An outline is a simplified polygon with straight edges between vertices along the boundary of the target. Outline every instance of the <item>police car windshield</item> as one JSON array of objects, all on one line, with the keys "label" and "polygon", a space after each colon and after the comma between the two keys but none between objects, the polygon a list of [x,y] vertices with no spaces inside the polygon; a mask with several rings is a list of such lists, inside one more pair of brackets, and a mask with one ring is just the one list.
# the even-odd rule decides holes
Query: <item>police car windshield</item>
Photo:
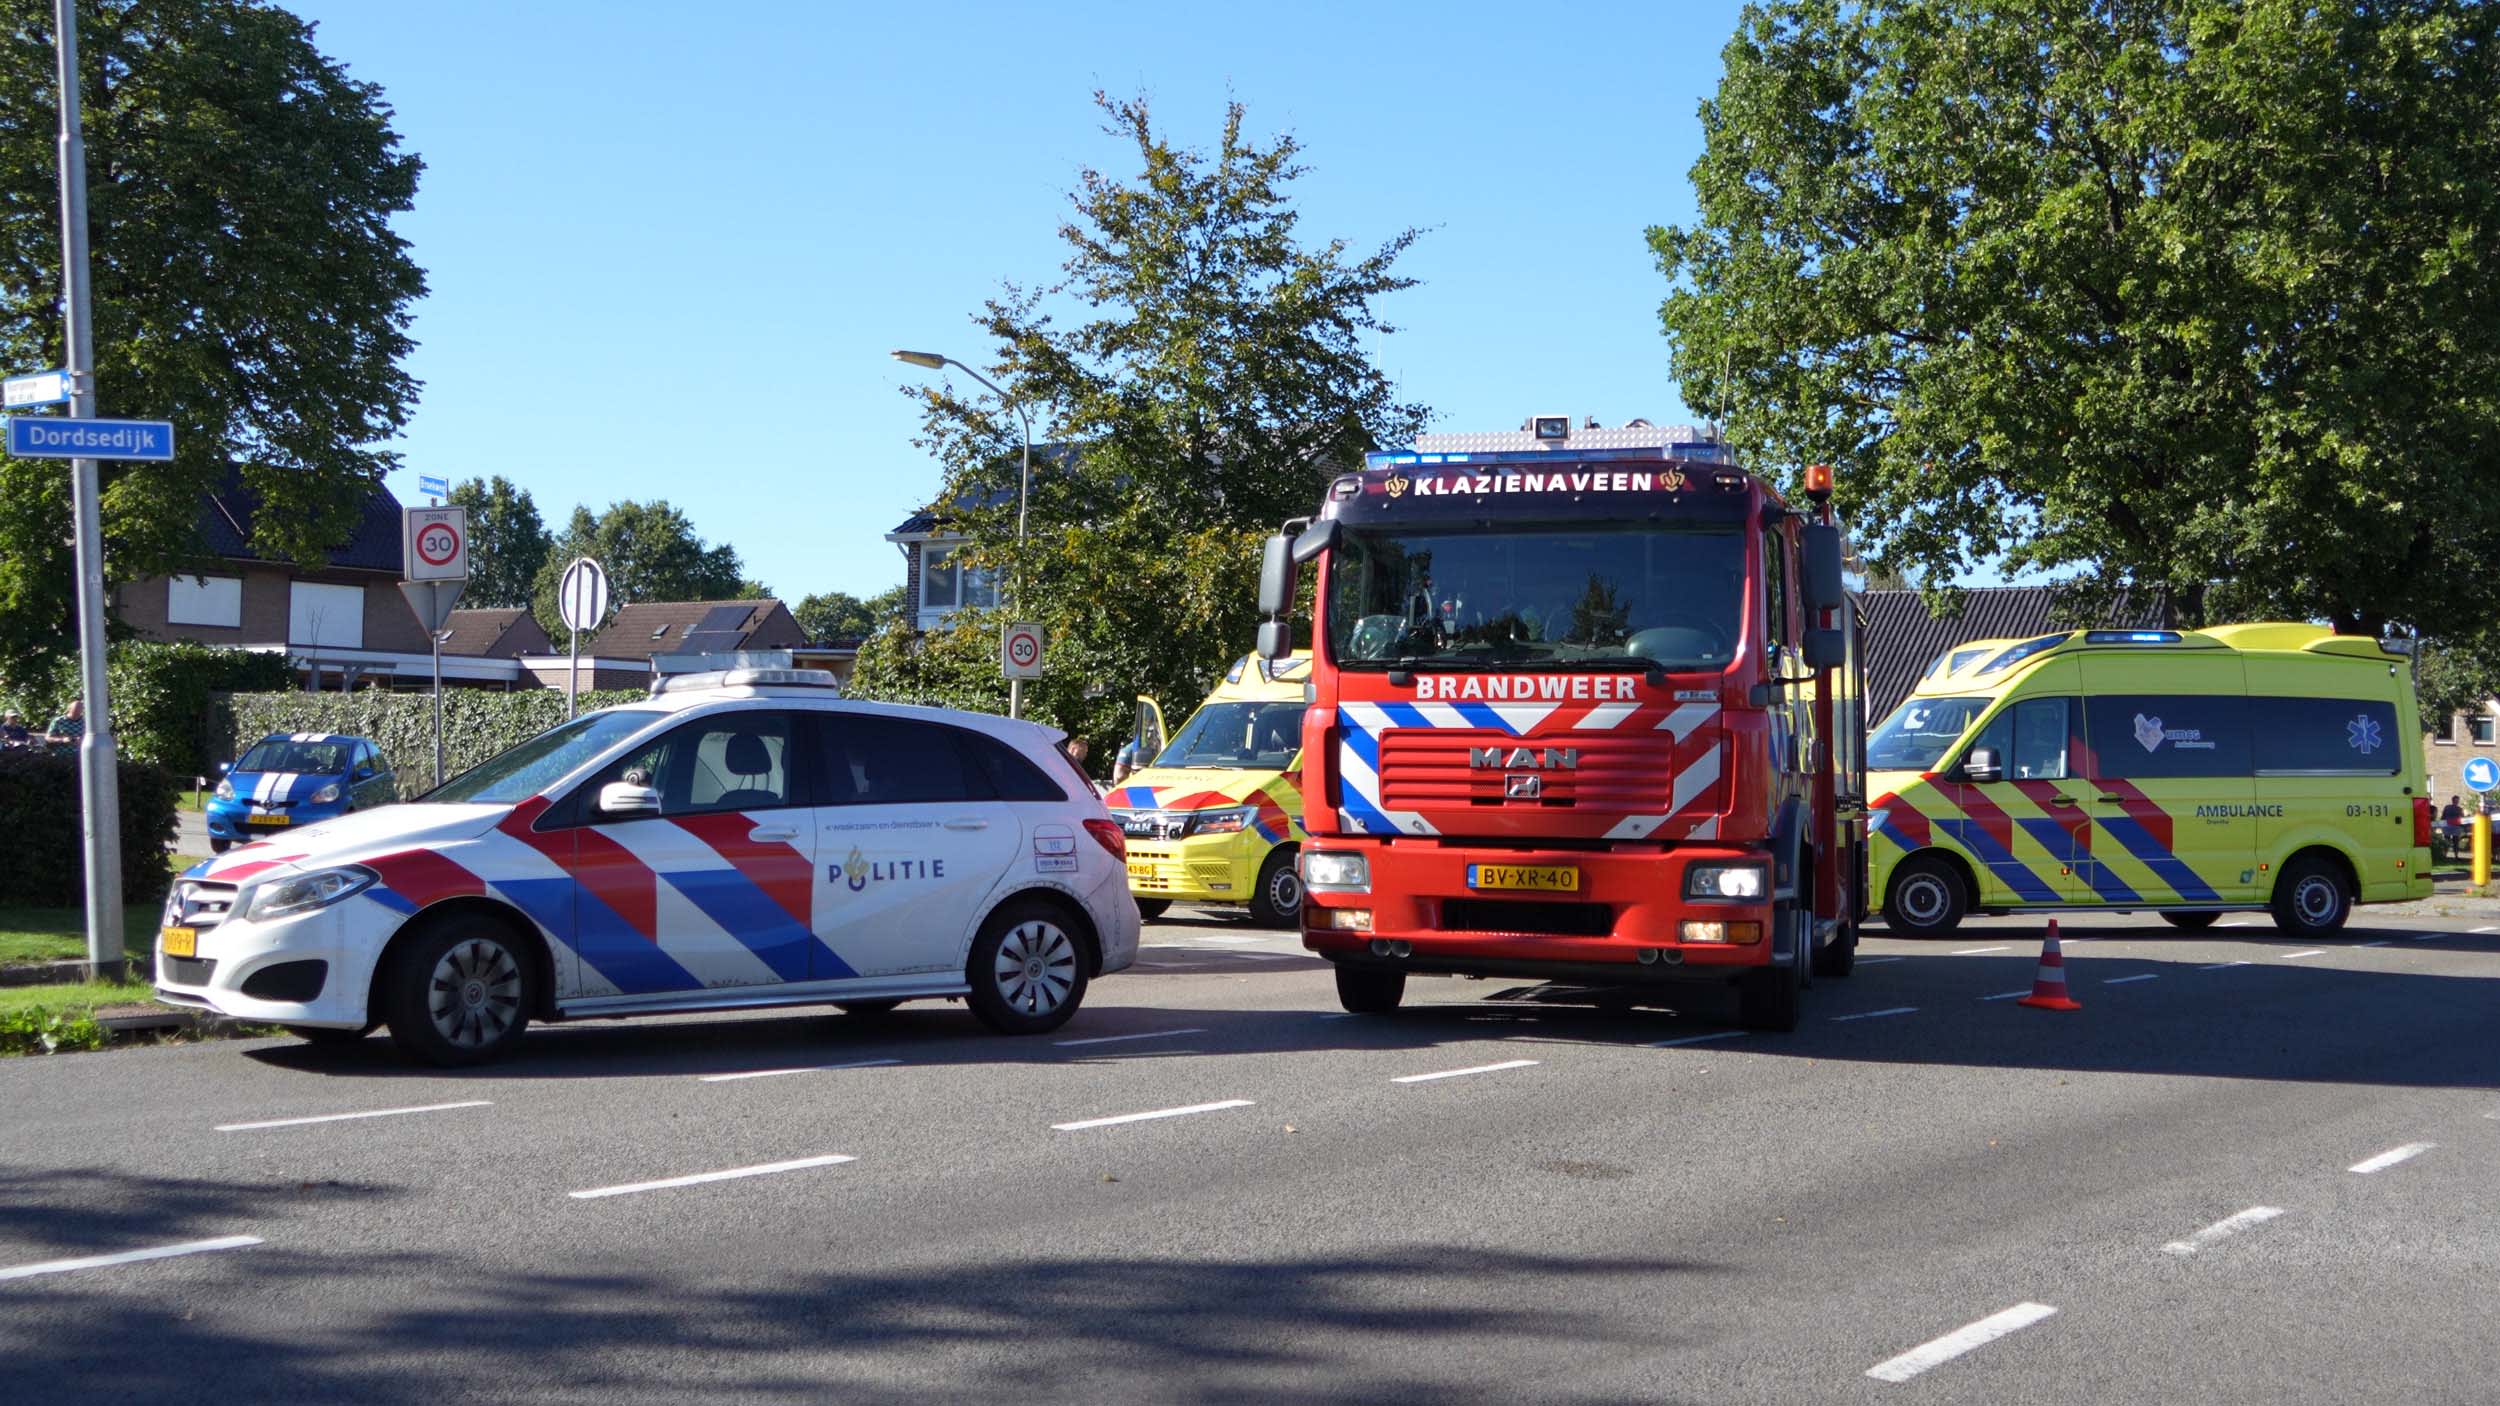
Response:
[{"label": "police car windshield", "polygon": [[339,742],[301,742],[283,738],[273,738],[261,741],[245,752],[235,765],[235,771],[257,773],[339,774],[346,770],[350,744]]},{"label": "police car windshield", "polygon": [[1203,705],[1152,764],[1158,767],[1221,768],[1278,770],[1287,766],[1298,749],[1304,704],[1297,702],[1222,702]]},{"label": "police car windshield", "polygon": [[1742,537],[1727,528],[1581,524],[1492,528],[1465,526],[1348,531],[1334,554],[1325,624],[1335,659],[1341,668],[1441,667],[1562,668],[1634,660],[1653,661],[1665,669],[1723,671],[1732,661],[1739,634],[1744,565]]},{"label": "police car windshield", "polygon": [[510,749],[457,776],[419,798],[424,802],[515,804],[537,794],[606,751],[612,745],[651,726],[659,715],[647,710],[622,709],[592,713],[575,718]]},{"label": "police car windshield", "polygon": [[1895,710],[1872,735],[1867,746],[1866,767],[1873,771],[1924,771],[1932,767],[1958,739],[1990,700],[1982,698],[1911,699]]}]

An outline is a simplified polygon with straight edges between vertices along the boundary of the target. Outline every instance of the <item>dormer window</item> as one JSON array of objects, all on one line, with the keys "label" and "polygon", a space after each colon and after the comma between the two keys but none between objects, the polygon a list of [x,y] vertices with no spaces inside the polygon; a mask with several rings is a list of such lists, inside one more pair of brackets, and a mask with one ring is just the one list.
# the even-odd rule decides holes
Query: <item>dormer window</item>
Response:
[{"label": "dormer window", "polygon": [[662,639],[668,633],[669,625],[664,623],[653,630],[650,638],[655,641]]}]

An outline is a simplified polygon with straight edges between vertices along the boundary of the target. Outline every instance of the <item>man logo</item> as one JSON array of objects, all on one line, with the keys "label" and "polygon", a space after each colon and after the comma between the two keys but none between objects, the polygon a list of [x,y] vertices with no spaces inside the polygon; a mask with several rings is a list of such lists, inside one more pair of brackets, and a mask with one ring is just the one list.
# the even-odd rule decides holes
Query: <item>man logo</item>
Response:
[{"label": "man logo", "polygon": [[1507,799],[1520,800],[1534,800],[1542,798],[1542,776],[1536,773],[1517,773],[1506,776],[1505,795]]},{"label": "man logo", "polygon": [[1577,770],[1580,752],[1575,748],[1549,748],[1543,749],[1486,747],[1469,749],[1469,764],[1472,769],[1537,770]]}]

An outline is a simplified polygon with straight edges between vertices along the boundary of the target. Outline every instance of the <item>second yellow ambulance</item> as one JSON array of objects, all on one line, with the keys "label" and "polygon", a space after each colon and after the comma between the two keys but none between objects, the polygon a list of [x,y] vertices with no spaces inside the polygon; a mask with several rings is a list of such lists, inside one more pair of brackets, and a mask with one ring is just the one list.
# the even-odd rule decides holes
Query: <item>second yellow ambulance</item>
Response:
[{"label": "second yellow ambulance", "polygon": [[1304,839],[1299,752],[1311,657],[1306,650],[1274,662],[1250,656],[1234,662],[1220,684],[1166,745],[1161,711],[1152,699],[1139,699],[1138,769],[1104,796],[1127,835],[1130,887],[1143,916],[1154,919],[1173,902],[1246,906],[1254,920],[1273,926],[1296,925],[1303,895],[1294,860]]}]

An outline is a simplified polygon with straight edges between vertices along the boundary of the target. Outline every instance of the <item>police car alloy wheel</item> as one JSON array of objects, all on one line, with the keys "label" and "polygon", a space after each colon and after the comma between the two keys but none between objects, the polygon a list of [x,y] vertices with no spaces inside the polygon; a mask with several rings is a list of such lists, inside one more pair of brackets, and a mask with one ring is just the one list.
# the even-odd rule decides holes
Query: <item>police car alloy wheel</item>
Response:
[{"label": "police car alloy wheel", "polygon": [[1065,913],[1053,905],[1031,901],[1014,904],[992,916],[973,946],[967,970],[971,1007],[993,1029],[1010,1034],[1039,1034],[1059,1027],[1075,1013],[1088,987],[1088,955]]},{"label": "police car alloy wheel", "polygon": [[396,1044],[418,1058],[440,1066],[475,1064],[501,1056],[517,1043],[528,1022],[533,994],[528,954],[511,932],[490,920],[471,915],[451,917],[416,935],[393,953],[383,996],[384,1017]]}]

